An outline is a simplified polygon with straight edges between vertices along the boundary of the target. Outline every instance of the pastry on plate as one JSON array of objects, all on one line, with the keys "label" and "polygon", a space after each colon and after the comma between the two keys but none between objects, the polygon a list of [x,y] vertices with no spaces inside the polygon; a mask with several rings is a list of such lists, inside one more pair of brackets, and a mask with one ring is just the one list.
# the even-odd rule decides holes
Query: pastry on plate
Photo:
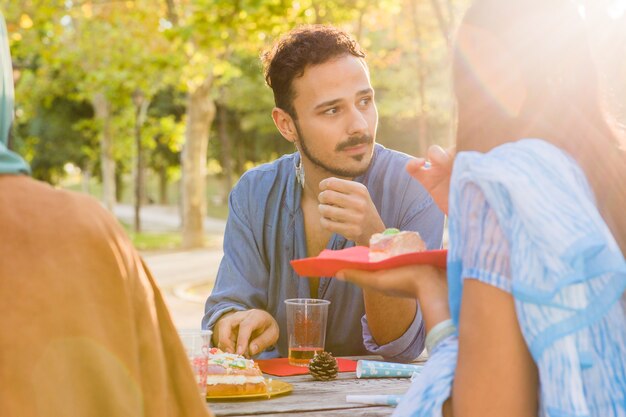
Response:
[{"label": "pastry on plate", "polygon": [[256,363],[252,359],[247,359],[240,355],[226,353],[217,348],[211,348],[209,351],[206,382],[207,386],[206,392],[208,396],[226,396],[237,395],[260,394],[267,393],[267,385],[261,371]]},{"label": "pastry on plate", "polygon": [[371,236],[370,240],[369,257],[369,262],[377,262],[392,257],[407,253],[422,251],[426,251],[426,244],[421,238],[418,232],[412,231],[400,231],[397,229],[394,228],[385,230],[383,233],[378,233]]}]

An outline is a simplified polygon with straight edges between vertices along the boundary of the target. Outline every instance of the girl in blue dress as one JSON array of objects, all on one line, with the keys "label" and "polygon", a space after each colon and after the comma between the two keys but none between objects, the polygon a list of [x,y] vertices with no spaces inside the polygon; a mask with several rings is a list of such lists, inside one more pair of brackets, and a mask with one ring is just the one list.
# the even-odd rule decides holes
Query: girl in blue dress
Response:
[{"label": "girl in blue dress", "polygon": [[476,0],[469,9],[460,26],[454,48],[454,88],[458,103],[456,156],[437,147],[429,151],[432,167],[426,170],[422,158],[410,162],[407,169],[430,190],[437,203],[449,216],[448,273],[429,266],[412,266],[374,273],[342,270],[337,276],[362,286],[418,298],[428,333],[426,344],[431,358],[396,410],[393,416],[475,416],[626,417],[626,175],[626,150],[605,122],[599,99],[597,79],[583,21],[574,2],[567,0]]}]

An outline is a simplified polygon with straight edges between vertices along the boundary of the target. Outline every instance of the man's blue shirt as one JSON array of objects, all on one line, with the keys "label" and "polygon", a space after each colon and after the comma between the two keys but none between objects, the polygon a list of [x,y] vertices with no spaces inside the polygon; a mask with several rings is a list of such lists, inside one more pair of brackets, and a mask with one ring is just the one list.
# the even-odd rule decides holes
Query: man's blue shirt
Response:
[{"label": "man's blue shirt", "polygon": [[[286,315],[284,300],[291,298],[310,298],[309,280],[299,277],[290,266],[290,260],[307,257],[303,212],[300,205],[303,190],[296,180],[294,166],[299,162],[300,154],[294,153],[250,170],[244,174],[229,196],[229,214],[224,237],[224,255],[219,268],[215,286],[206,304],[202,327],[211,329],[223,314],[234,310],[261,309],[269,312],[277,321],[280,331],[276,349],[264,352],[261,357],[287,356]],[[366,186],[385,226],[418,231],[430,249],[441,248],[444,215],[437,207],[425,189],[405,171],[408,155],[376,145],[370,166],[364,174],[354,179]],[[318,291],[319,297],[330,301],[325,349],[337,356],[375,354],[381,355],[389,360],[410,361],[423,351],[425,332],[419,308],[410,328],[398,339],[382,346],[376,344],[369,331],[361,289],[352,284],[329,278],[320,278]],[[354,246],[354,242],[334,233],[326,248],[335,250]]]}]

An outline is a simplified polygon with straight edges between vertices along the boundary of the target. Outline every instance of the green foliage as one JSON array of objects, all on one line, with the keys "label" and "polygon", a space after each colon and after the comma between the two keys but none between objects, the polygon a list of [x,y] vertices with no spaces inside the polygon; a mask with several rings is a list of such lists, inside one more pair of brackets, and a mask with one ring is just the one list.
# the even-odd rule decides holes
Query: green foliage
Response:
[{"label": "green foliage", "polygon": [[16,143],[33,164],[38,177],[55,183],[64,175],[63,162],[69,162],[98,174],[98,134],[102,128],[101,122],[95,122],[90,104],[99,92],[105,95],[111,107],[110,123],[119,178],[128,176],[134,155],[133,132],[136,114],[133,96],[138,91],[151,103],[142,132],[142,143],[147,153],[147,163],[151,172],[165,174],[168,181],[174,181],[179,174],[186,119],[185,95],[211,79],[211,99],[227,111],[226,131],[231,150],[228,155],[218,137],[217,120],[213,125],[207,158],[219,165],[230,157],[236,175],[253,166],[294,150],[277,132],[270,117],[273,99],[270,89],[265,86],[259,59],[260,52],[286,31],[300,24],[328,23],[343,27],[355,35],[366,49],[380,115],[379,139],[384,145],[419,154],[418,135],[425,135],[426,143],[448,143],[452,110],[447,42],[433,5],[440,5],[450,32],[467,0],[333,0],[322,2],[311,0],[178,0],[166,1],[138,0],[107,2],[91,0],[0,0],[8,24],[14,61],[18,70],[16,120]]},{"label": "green foliage", "polygon": [[[234,180],[246,169],[294,150],[277,132],[270,115],[274,103],[271,91],[264,83],[259,56],[277,37],[299,24],[334,24],[352,33],[365,48],[380,117],[378,140],[387,146],[413,154],[423,154],[428,143],[450,144],[454,106],[451,94],[449,41],[468,0],[232,0],[0,0],[0,7],[7,21],[16,79],[16,108],[12,145],[31,162],[36,177],[55,184],[62,183],[69,163],[97,179],[100,174],[100,137],[104,123],[94,118],[94,96],[104,94],[110,107],[110,124],[118,182],[129,183],[136,151],[133,142],[137,108],[132,97],[139,93],[150,103],[141,136],[148,169],[147,194],[154,201],[161,190],[166,203],[179,204],[180,155],[185,141],[187,94],[210,81],[210,99],[223,111],[225,128],[220,132],[218,118],[213,122],[207,155],[207,197],[210,215],[225,216],[224,198],[228,191],[223,169],[228,160],[232,165]],[[620,115],[623,129],[626,112],[624,104],[626,60],[614,57],[624,57],[626,12],[616,17],[617,6],[609,0],[579,0],[586,8],[587,20],[597,34],[593,48],[604,74],[610,107]],[[127,185],[122,195],[128,203],[133,188]],[[97,195],[102,185],[91,183],[90,190]]]}]

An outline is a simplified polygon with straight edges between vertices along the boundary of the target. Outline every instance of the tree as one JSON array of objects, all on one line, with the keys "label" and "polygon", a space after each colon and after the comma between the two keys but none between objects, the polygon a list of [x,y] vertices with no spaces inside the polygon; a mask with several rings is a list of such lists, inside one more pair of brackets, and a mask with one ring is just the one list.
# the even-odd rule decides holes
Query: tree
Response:
[{"label": "tree", "polygon": [[184,94],[170,86],[158,92],[153,99],[148,110],[148,116],[142,137],[146,140],[145,147],[149,154],[146,165],[157,174],[158,180],[158,203],[163,204],[171,204],[168,194],[168,184],[172,176],[180,172],[180,158],[182,146],[184,142],[184,117],[185,113],[184,100]]},{"label": "tree", "polygon": [[90,121],[93,116],[93,111],[89,103],[81,102],[75,102],[63,97],[55,97],[49,105],[40,101],[35,111],[35,116],[26,123],[22,123],[23,118],[18,119],[15,131],[18,152],[28,156],[33,176],[56,185],[65,175],[66,164],[70,164],[85,169],[94,164],[96,155],[90,150],[98,145],[95,133],[90,129],[83,128],[85,122]]},{"label": "tree", "polygon": [[[163,35],[159,17],[164,10],[155,9],[149,0],[135,0],[131,2],[101,2],[85,0],[79,3],[48,0],[35,3],[25,2],[15,18],[18,23],[31,20],[31,24],[15,24],[18,34],[31,42],[19,42],[17,56],[30,58],[35,63],[29,67],[36,75],[37,83],[53,91],[63,84],[53,82],[62,73],[67,85],[73,88],[62,92],[73,100],[90,102],[94,110],[96,128],[99,133],[101,174],[103,186],[103,201],[107,207],[112,208],[116,200],[116,178],[120,178],[120,173],[115,170],[116,161],[133,153],[131,147],[133,131],[140,134],[142,123],[137,123],[135,116],[146,112],[135,113],[132,98],[134,93],[141,91],[144,98],[140,107],[145,107],[156,92],[175,79],[172,69],[177,67],[171,59],[170,43]],[[136,176],[142,177],[139,169]]]},{"label": "tree", "polygon": [[[36,173],[56,182],[63,173],[60,160],[79,160],[68,152],[60,152],[56,161],[44,154],[56,143],[41,126],[44,115],[47,123],[66,124],[77,133],[67,136],[81,153],[80,165],[85,173],[100,167],[106,205],[111,206],[129,167],[134,165],[136,209],[139,213],[146,168],[156,171],[160,180],[160,201],[165,201],[169,176],[178,174],[179,156],[182,162],[181,201],[185,247],[202,244],[206,200],[205,181],[208,156],[219,161],[228,192],[230,181],[247,168],[293,150],[277,133],[269,114],[273,103],[271,91],[264,85],[258,55],[284,32],[301,23],[331,23],[352,32],[367,50],[380,115],[379,138],[383,144],[411,153],[423,153],[428,143],[448,143],[453,117],[450,87],[448,41],[460,11],[469,0],[332,0],[321,2],[310,0],[141,0],[119,1],[83,0],[0,0],[7,18],[14,58],[20,77],[18,84],[17,135],[28,158],[40,165]],[[91,108],[93,117],[69,117],[58,113],[56,107]],[[96,148],[91,145],[94,135],[98,138]],[[208,140],[214,135],[221,140]]]},{"label": "tree", "polygon": [[182,154],[182,203],[183,229],[182,243],[184,247],[195,247],[203,244],[203,220],[206,213],[205,186],[206,164],[210,128],[215,116],[215,99],[221,85],[239,76],[239,70],[230,63],[230,58],[239,51],[258,51],[268,33],[282,32],[286,25],[284,17],[289,13],[287,2],[244,0],[233,2],[229,0],[167,0],[166,4],[171,25],[170,36],[177,48],[185,57],[187,63],[182,70],[182,76],[187,90],[185,143]]},{"label": "tree", "polygon": [[114,182],[115,170],[113,153],[114,141],[110,124],[118,122],[119,127],[126,127],[122,121],[131,119],[121,114],[132,110],[135,151],[135,229],[140,230],[139,211],[142,203],[143,185],[142,181],[143,163],[141,131],[149,103],[158,90],[173,82],[175,67],[169,58],[172,54],[171,45],[164,36],[159,21],[159,10],[152,7],[152,2],[137,0],[133,2],[107,3],[84,2],[76,15],[74,27],[74,40],[80,52],[80,64],[87,75],[81,84],[84,94],[91,97],[101,128],[101,158],[104,201],[109,208],[114,202],[115,189]]},{"label": "tree", "polygon": [[584,7],[584,14],[591,32],[591,47],[594,57],[597,61],[604,101],[612,117],[612,124],[622,141],[626,144],[626,30],[626,7],[623,3],[606,0],[584,0],[580,2]]}]

